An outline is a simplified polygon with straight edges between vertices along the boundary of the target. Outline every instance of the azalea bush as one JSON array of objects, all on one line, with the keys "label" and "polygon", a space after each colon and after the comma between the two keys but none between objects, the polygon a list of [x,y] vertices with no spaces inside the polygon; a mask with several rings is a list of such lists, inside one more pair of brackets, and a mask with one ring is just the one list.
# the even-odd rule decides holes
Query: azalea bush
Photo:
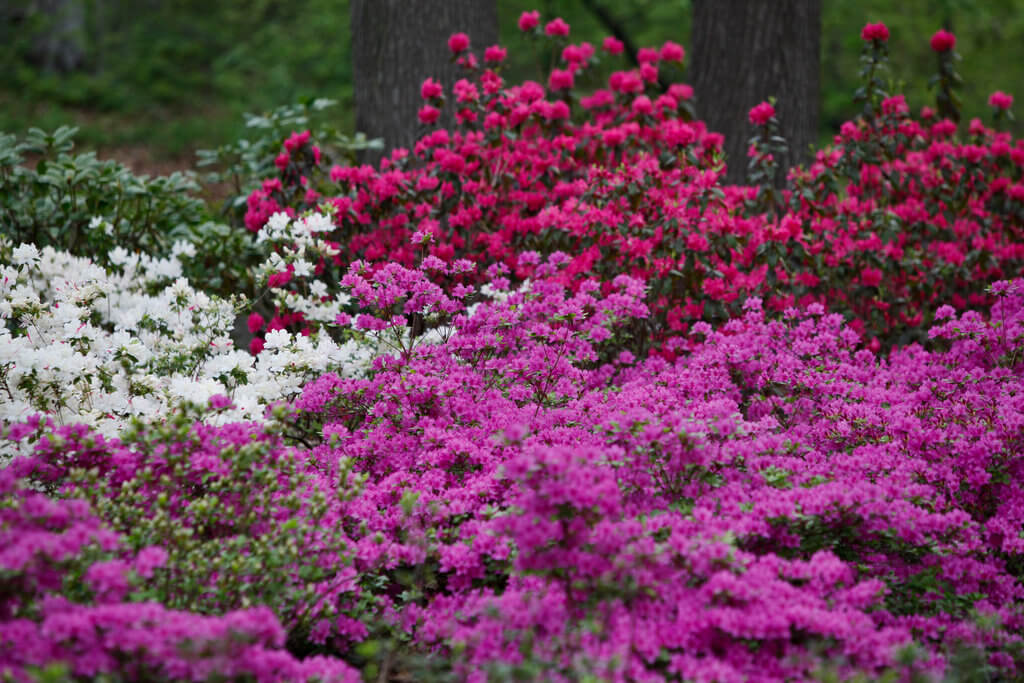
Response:
[{"label": "azalea bush", "polygon": [[[261,259],[248,273],[259,288],[248,297],[222,298],[183,276],[199,249],[185,240],[153,256],[112,247],[97,264],[51,247],[0,239],[0,405],[5,466],[0,473],[0,672],[15,680],[108,676],[124,680],[358,680],[490,680],[615,681],[876,680],[1011,680],[1024,673],[1024,278],[1020,274],[1024,146],[1000,131],[1013,97],[993,94],[994,127],[956,121],[955,37],[935,34],[937,107],[913,117],[904,98],[889,91],[885,25],[864,27],[862,115],[777,189],[778,121],[771,100],[749,111],[752,134],[748,160],[721,159],[721,138],[693,118],[688,86],[658,84],[686,55],[674,42],[640,52],[638,69],[613,73],[606,89],[584,94],[573,90],[599,51],[568,40],[570,26],[526,12],[519,28],[562,49],[545,82],[503,83],[504,47],[473,53],[468,35],[452,35],[448,46],[468,76],[452,85],[424,82],[420,142],[373,167],[331,166],[309,131],[287,136],[269,177],[247,199],[243,238]],[[722,163],[748,163],[749,186],[721,186]],[[433,130],[442,106],[456,107],[457,131]],[[232,338],[240,316],[254,340],[241,350]],[[600,49],[613,59],[622,47],[611,38]]]},{"label": "azalea bush", "polygon": [[[29,480],[67,496],[89,499],[137,545],[165,547],[177,579],[163,582],[163,600],[184,600],[196,590],[204,610],[280,586],[245,577],[291,561],[347,592],[315,591],[310,608],[362,595],[345,635],[375,638],[402,652],[438,645],[452,653],[460,676],[512,667],[533,676],[725,679],[762,675],[807,677],[833,669],[841,673],[940,672],[963,651],[975,652],[992,671],[1015,671],[1020,652],[1021,491],[1018,403],[1024,342],[1024,282],[997,282],[992,320],[943,308],[933,334],[951,347],[935,354],[913,347],[882,360],[859,344],[860,335],[818,307],[769,322],[756,299],[720,331],[698,326],[699,345],[683,359],[592,363],[627,318],[647,316],[641,282],[623,276],[607,297],[590,287],[574,294],[558,281],[558,257],[529,288],[455,318],[453,337],[381,359],[371,380],[323,375],[277,418],[270,432],[310,443],[282,461],[253,427],[203,428],[184,418],[154,433],[130,429],[121,445],[76,429],[27,425],[14,433],[36,467]],[[346,534],[334,552],[352,563],[324,567],[304,544],[332,530]],[[302,515],[328,514],[331,524],[290,523],[265,507],[269,502]],[[232,551],[245,524],[254,547],[236,567]],[[267,535],[274,527],[286,534],[284,547]],[[210,561],[227,563],[229,574],[214,571]],[[260,519],[279,524],[260,532]],[[308,632],[314,644],[327,635]]]},{"label": "azalea bush", "polygon": [[98,159],[94,152],[73,153],[77,129],[64,126],[50,133],[33,127],[23,138],[0,131],[0,233],[15,245],[26,242],[40,248],[51,247],[110,266],[109,255],[119,250],[160,258],[180,255],[181,244],[188,244],[188,259],[183,261],[183,275],[201,283],[206,291],[226,297],[255,290],[247,262],[258,262],[259,256],[245,236],[216,220],[199,195],[201,188],[193,172],[175,172],[168,176],[138,176],[116,161]]},{"label": "azalea bush", "polygon": [[264,606],[233,609],[211,617],[167,606],[166,591],[173,586],[174,571],[164,544],[133,548],[81,499],[51,497],[29,486],[27,476],[39,467],[54,475],[52,463],[22,458],[0,472],[2,554],[0,561],[2,596],[0,603],[0,668],[6,680],[209,680],[218,677],[234,680],[289,681],[307,680],[349,682],[362,680],[355,670],[336,659],[316,657],[298,661],[284,649],[287,634],[272,610]]}]

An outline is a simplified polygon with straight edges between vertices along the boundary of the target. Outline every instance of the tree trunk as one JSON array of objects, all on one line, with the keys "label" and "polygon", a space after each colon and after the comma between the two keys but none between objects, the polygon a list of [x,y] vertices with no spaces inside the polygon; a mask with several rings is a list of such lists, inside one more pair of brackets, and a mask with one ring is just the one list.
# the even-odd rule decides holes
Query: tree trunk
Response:
[{"label": "tree trunk", "polygon": [[[448,103],[453,102],[451,89],[455,81],[463,77],[463,70],[453,63],[446,43],[451,34],[462,31],[470,36],[472,49],[482,60],[482,50],[499,40],[496,0],[351,0],[352,60],[357,129],[372,138],[384,138],[385,151],[369,151],[361,160],[373,164],[396,147],[411,148],[422,129],[416,113],[422,104],[420,87],[424,79],[432,77],[444,86]],[[440,124],[450,127],[454,122],[452,106],[445,106]]]},{"label": "tree trunk", "polygon": [[86,59],[85,37],[86,31],[86,10],[83,0],[40,0],[36,4],[36,10],[47,16],[47,24],[44,32],[37,36],[33,42],[32,55],[33,61],[44,71],[54,73],[70,73],[83,67]]},{"label": "tree trunk", "polygon": [[779,162],[778,185],[783,184],[788,167],[808,161],[810,148],[817,140],[820,82],[821,0],[694,0],[691,46],[691,78],[697,98],[698,114],[712,130],[724,134],[728,183],[742,183],[746,179],[748,142],[754,131],[747,113],[755,105],[771,96],[776,97],[776,112],[790,151]]}]

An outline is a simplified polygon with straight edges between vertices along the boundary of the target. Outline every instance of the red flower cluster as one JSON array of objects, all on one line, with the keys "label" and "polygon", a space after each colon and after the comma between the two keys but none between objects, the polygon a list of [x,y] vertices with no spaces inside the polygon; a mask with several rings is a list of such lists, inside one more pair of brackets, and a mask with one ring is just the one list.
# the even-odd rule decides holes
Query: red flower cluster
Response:
[{"label": "red flower cluster", "polygon": [[884,42],[889,39],[889,30],[883,22],[877,23],[869,23],[864,26],[861,33],[862,40],[866,41],[877,41]]},{"label": "red flower cluster", "polygon": [[932,50],[940,53],[949,51],[954,48],[956,41],[954,34],[943,29],[939,29],[930,39],[930,45]]},{"label": "red flower cluster", "polygon": [[568,70],[553,69],[549,76],[549,89],[553,91],[562,90],[568,90],[572,88],[574,84],[574,77],[572,71]]},{"label": "red flower cluster", "polygon": [[[887,346],[896,339],[919,338],[935,306],[946,296],[958,308],[987,305],[983,282],[1016,272],[1024,255],[1014,216],[1020,183],[1013,176],[1024,147],[976,122],[970,126],[971,145],[956,142],[957,124],[928,112],[914,120],[903,95],[895,94],[880,101],[873,126],[859,120],[845,123],[833,149],[823,150],[808,168],[791,172],[791,188],[778,198],[783,217],[757,207],[756,188],[719,187],[711,159],[717,158],[722,139],[685,115],[692,88],[676,83],[660,94],[661,65],[680,54],[671,44],[639,51],[640,68],[612,72],[605,87],[578,99],[567,97],[593,62],[592,45],[558,44],[559,60],[543,82],[506,83],[494,68],[467,65],[450,98],[432,97],[419,115],[424,125],[439,122],[441,106],[453,106],[461,129],[428,133],[407,155],[387,159],[381,169],[336,167],[329,172],[333,185],[312,184],[336,206],[334,244],[345,246],[316,275],[332,289],[345,265],[356,259],[414,265],[423,254],[446,260],[464,256],[482,267],[503,263],[515,281],[531,275],[517,257],[523,249],[544,251],[556,244],[573,255],[564,276],[569,280],[604,279],[622,270],[652,282],[653,336],[683,331],[700,319],[721,320],[749,295],[763,296],[768,311],[817,301],[850,315],[857,327]],[[317,207],[291,188],[301,178],[293,162],[275,187],[263,188],[251,198],[250,227],[285,207],[299,212]],[[748,112],[753,126],[766,127],[777,112],[765,101]],[[955,183],[966,199],[951,204],[948,183]],[[765,148],[758,159],[770,165],[778,156]],[[885,292],[893,301],[876,301],[869,290]],[[427,242],[409,242],[415,232],[431,236]],[[971,236],[971,244],[956,244],[960,231]],[[304,278],[293,277],[286,288],[301,288]],[[879,216],[896,216],[900,227],[893,227]],[[324,172],[311,167],[303,172],[313,179]],[[434,96],[441,87],[430,84],[425,94]],[[884,34],[873,24],[869,36]],[[888,192],[895,182],[903,193]]]},{"label": "red flower cluster", "polygon": [[532,11],[524,11],[521,15],[518,21],[518,26],[520,30],[524,32],[532,30],[539,25],[540,17],[539,11],[534,10]]},{"label": "red flower cluster", "polygon": [[624,46],[622,42],[613,36],[609,36],[604,39],[602,46],[603,49],[610,54],[615,55],[621,54],[624,50]]},{"label": "red flower cluster", "polygon": [[560,18],[555,18],[545,26],[545,34],[551,37],[565,37],[569,35],[570,29],[570,25]]},{"label": "red flower cluster", "polygon": [[765,125],[774,117],[776,113],[773,105],[768,102],[761,102],[750,110],[749,115],[749,119],[752,124],[757,126],[761,126]]},{"label": "red flower cluster", "polygon": [[1012,107],[1014,99],[1012,95],[997,90],[990,95],[988,102],[991,107],[1001,110],[1008,110]]},{"label": "red flower cluster", "polygon": [[487,48],[484,53],[484,58],[486,62],[497,64],[503,62],[507,55],[507,49],[499,45],[494,45]]},{"label": "red flower cluster", "polygon": [[432,78],[428,78],[421,84],[421,97],[424,99],[430,99],[440,97],[443,91],[442,85]]},{"label": "red flower cluster", "polygon": [[663,45],[660,51],[660,58],[665,61],[683,62],[685,55],[685,49],[680,45],[671,41],[667,41]]},{"label": "red flower cluster", "polygon": [[457,55],[467,50],[470,44],[469,36],[464,33],[455,33],[449,38],[448,43],[449,50],[454,54]]}]

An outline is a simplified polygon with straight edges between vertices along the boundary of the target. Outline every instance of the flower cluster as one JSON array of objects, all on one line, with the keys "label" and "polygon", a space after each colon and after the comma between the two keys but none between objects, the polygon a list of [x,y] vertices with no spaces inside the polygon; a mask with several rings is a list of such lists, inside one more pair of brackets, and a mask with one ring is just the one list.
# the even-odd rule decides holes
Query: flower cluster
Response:
[{"label": "flower cluster", "polygon": [[[233,396],[235,407],[217,419],[261,419],[266,405],[297,395],[304,383],[329,369],[357,375],[367,370],[377,348],[350,336],[340,345],[324,333],[309,337],[287,333],[279,322],[272,320],[267,351],[256,358],[234,346],[232,335],[237,313],[245,308],[241,299],[225,300],[204,293],[182,278],[179,256],[157,259],[115,248],[108,257],[113,265],[107,268],[53,249],[0,242],[0,344],[0,418],[22,419],[36,412],[50,413],[58,422],[90,424],[114,436],[132,417],[165,415],[184,400],[204,404],[212,395],[223,394]],[[338,307],[292,296],[287,304],[313,319],[335,319]],[[176,251],[186,257],[190,246],[182,243]]]},{"label": "flower cluster", "polygon": [[176,680],[197,681],[230,678],[275,682],[308,681],[354,683],[362,679],[354,669],[335,658],[313,657],[299,662],[285,650],[286,631],[268,607],[251,607],[208,616],[170,607],[174,599],[148,600],[167,588],[168,554],[160,545],[129,552],[122,537],[112,531],[84,500],[72,498],[54,499],[32,488],[28,479],[44,462],[22,458],[0,471],[0,568],[4,590],[0,602],[0,673],[6,680],[37,680],[31,673],[58,668],[76,679],[111,676],[121,680]]},{"label": "flower cluster", "polygon": [[426,346],[361,382],[328,375],[308,386],[296,407],[322,416],[320,458],[350,460],[367,476],[364,497],[353,501],[351,525],[366,524],[368,537],[356,540],[368,569],[380,567],[408,638],[454,649],[466,675],[516,664],[537,672],[660,681],[666,673],[695,680],[806,677],[824,665],[876,675],[901,667],[899,652],[918,652],[915,666],[938,673],[962,647],[986,653],[992,667],[1012,670],[1022,663],[1004,653],[1020,651],[1021,590],[1006,560],[1024,552],[1016,531],[1024,519],[1019,476],[1021,441],[1016,407],[1024,374],[1024,282],[996,283],[992,321],[969,312],[934,329],[932,337],[953,340],[949,351],[930,353],[914,345],[882,361],[859,344],[859,335],[820,307],[788,312],[784,321],[767,321],[759,300],[747,300],[745,314],[717,331],[704,324],[693,331],[701,340],[689,355],[671,364],[655,357],[639,364],[625,353],[611,363],[595,365],[604,335],[646,315],[638,282],[621,280],[622,292],[601,299],[593,289],[574,295],[549,278],[498,303],[481,304],[445,345]]}]

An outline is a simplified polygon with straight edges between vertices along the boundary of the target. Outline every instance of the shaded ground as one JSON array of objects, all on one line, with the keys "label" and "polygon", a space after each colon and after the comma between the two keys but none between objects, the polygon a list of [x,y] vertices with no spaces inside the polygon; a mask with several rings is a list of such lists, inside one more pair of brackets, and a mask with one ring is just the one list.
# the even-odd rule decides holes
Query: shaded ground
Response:
[{"label": "shaded ground", "polygon": [[129,144],[114,146],[100,147],[96,150],[98,159],[113,159],[123,164],[136,175],[147,175],[152,176],[169,175],[177,171],[191,171],[196,173],[203,190],[200,195],[207,203],[216,204],[224,200],[230,193],[232,189],[228,183],[208,183],[202,181],[208,169],[198,169],[195,165],[196,158],[193,153],[167,157],[154,154],[151,148],[140,144]]}]

